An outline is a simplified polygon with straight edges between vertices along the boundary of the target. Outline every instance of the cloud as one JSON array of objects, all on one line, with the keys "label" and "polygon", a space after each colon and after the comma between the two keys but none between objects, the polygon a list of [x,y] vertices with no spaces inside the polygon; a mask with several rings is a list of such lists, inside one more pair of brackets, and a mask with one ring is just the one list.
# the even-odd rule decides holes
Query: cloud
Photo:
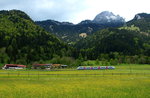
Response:
[{"label": "cloud", "polygon": [[52,19],[62,21],[69,21],[67,20],[71,21],[73,18],[75,14],[82,12],[85,8],[84,1],[86,0],[0,0],[0,10],[5,10],[16,9],[24,11],[28,14],[30,15],[33,20],[39,20]]},{"label": "cloud", "polygon": [[99,13],[101,12],[99,11],[106,11],[104,10],[110,11],[116,14],[118,14],[126,19],[126,21],[127,21],[133,18],[135,14],[143,12],[145,12],[149,13],[150,11],[149,12],[150,7],[149,4],[149,0],[87,0],[87,5],[88,5],[90,9],[88,9],[88,12],[92,14],[91,15],[90,18],[95,16],[92,15],[95,15]]},{"label": "cloud", "polygon": [[16,9],[21,10],[27,13],[32,19],[36,21],[50,19],[61,21],[68,21],[76,23],[80,22],[82,20],[88,19],[92,19],[98,14],[102,11],[103,11],[107,10],[124,17],[128,20],[133,18],[135,14],[143,12],[149,12],[149,0],[123,0],[125,1],[119,0],[0,0],[0,10],[5,10]]}]

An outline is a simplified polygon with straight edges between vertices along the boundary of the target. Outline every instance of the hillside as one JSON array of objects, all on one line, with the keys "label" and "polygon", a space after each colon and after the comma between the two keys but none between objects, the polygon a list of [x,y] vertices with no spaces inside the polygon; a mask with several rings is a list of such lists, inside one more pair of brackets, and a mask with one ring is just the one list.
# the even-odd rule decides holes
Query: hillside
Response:
[{"label": "hillside", "polygon": [[[145,59],[150,56],[150,49],[149,20],[149,15],[145,14],[138,14],[139,16],[136,15],[134,19],[128,22],[127,21],[127,26],[122,26],[123,24],[114,23],[114,21],[118,21],[123,21],[120,16],[115,16],[111,13],[102,13],[104,14],[108,14],[107,17],[103,17],[113,21],[112,23],[104,23],[109,21],[103,21],[104,25],[100,23],[94,23],[94,20],[87,20],[83,21],[76,25],[71,23],[65,22],[60,22],[51,20],[39,22],[35,22],[25,13],[21,11],[17,10],[11,10],[9,11],[0,11],[0,63],[19,63],[24,64],[33,62],[38,61],[42,61],[49,60],[58,55],[59,57],[66,56],[71,56],[79,59],[83,58],[90,59],[95,59],[99,58],[102,54],[108,54],[111,59],[111,54],[117,52],[119,55],[130,56],[138,55],[140,59],[140,57],[146,56]],[[68,47],[64,42],[66,42],[69,44],[72,44],[72,48]],[[55,35],[64,40],[64,41],[59,40]],[[46,31],[52,31],[53,33],[48,32]],[[42,29],[43,26],[46,30]],[[41,25],[39,26],[35,24]]]},{"label": "hillside", "polygon": [[140,14],[136,14],[135,16],[131,21],[127,22],[127,26],[135,25],[135,26],[139,27],[142,32],[149,33],[150,35],[150,14],[144,13],[138,13]]},{"label": "hillside", "polygon": [[45,60],[51,59],[54,55],[58,55],[60,56],[64,55],[65,52],[67,56],[68,47],[61,41],[56,37],[50,33],[45,31],[45,30],[35,24],[28,15],[21,11],[17,10],[12,10],[8,11],[0,11],[0,57],[1,63],[10,63],[10,62],[26,64],[26,63],[30,63],[34,61]]},{"label": "hillside", "polygon": [[[92,34],[94,35],[89,36],[86,38],[81,40],[76,43],[75,47],[79,50],[83,57],[85,57],[89,59],[96,59],[102,55],[100,54],[110,54],[116,52],[120,54],[121,55],[132,56],[137,55],[141,56],[140,55],[150,56],[150,14],[142,13],[135,15],[135,17],[130,21],[126,23],[126,26],[124,26],[117,28],[109,28],[98,31],[94,33]],[[109,14],[111,13],[107,13],[105,14]]]},{"label": "hillside", "polygon": [[[123,26],[125,22],[123,18],[119,16],[115,16],[112,12],[105,11],[101,13],[96,16],[94,20],[86,20],[79,22],[81,23],[75,24],[74,24],[66,22],[60,22],[52,20],[38,21],[35,23],[37,24],[45,29],[50,32],[51,32],[66,42],[71,44],[73,41],[73,43],[80,40],[81,39],[83,38],[79,36],[80,34],[85,33],[88,35],[90,35],[94,32],[98,31],[98,30],[110,27],[118,27]],[[101,20],[106,20],[104,21]]]},{"label": "hillside", "polygon": [[[150,36],[144,35],[146,34],[142,34],[138,31],[134,30],[129,30],[121,28],[116,29],[112,28],[108,28],[110,29],[104,29],[99,31],[88,37],[84,39],[79,41],[75,46],[81,53],[83,57],[87,57],[89,59],[97,59],[101,54],[106,53],[104,54],[109,54],[114,52],[118,52],[119,54],[126,55],[139,55],[144,54],[150,56],[149,50],[150,40]],[[131,28],[133,27],[129,27],[127,28]]]}]

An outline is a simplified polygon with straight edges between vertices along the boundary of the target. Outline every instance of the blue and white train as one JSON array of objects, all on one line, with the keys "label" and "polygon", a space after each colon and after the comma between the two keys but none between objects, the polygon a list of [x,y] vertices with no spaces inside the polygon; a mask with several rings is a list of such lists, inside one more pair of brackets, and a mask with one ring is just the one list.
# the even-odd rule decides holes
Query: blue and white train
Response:
[{"label": "blue and white train", "polygon": [[77,67],[77,70],[97,70],[110,69],[115,69],[115,67],[113,66],[81,66]]}]

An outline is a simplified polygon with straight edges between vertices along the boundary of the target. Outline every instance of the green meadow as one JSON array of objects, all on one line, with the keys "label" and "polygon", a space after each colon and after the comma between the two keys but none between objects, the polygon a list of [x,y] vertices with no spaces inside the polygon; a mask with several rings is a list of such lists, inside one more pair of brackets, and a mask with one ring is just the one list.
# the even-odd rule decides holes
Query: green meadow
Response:
[{"label": "green meadow", "polygon": [[129,65],[125,64],[127,65],[122,65],[114,66],[117,68],[114,70],[85,70],[67,69],[61,69],[49,71],[50,70],[0,70],[0,98],[150,98],[150,65],[137,65],[133,64]]}]

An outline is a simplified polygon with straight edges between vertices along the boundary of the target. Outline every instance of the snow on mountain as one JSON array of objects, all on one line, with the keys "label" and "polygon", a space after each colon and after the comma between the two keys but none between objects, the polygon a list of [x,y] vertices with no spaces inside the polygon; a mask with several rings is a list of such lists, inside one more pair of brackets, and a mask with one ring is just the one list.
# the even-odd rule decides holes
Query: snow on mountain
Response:
[{"label": "snow on mountain", "polygon": [[101,24],[110,23],[124,23],[125,21],[123,18],[118,15],[114,15],[112,12],[106,11],[104,11],[102,12],[95,17],[93,21],[95,23]]}]

